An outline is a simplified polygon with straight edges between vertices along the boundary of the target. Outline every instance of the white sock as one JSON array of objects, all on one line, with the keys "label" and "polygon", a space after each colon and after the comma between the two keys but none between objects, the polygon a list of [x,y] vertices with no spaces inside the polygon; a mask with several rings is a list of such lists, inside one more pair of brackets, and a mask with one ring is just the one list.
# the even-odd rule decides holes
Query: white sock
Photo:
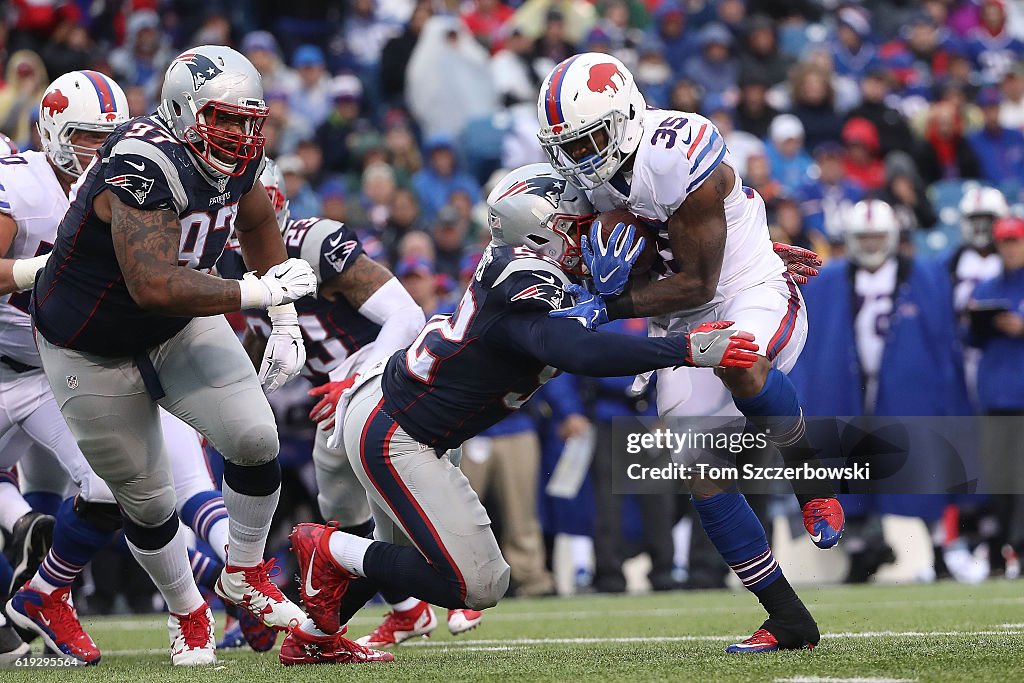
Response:
[{"label": "white sock", "polygon": [[397,603],[390,603],[392,610],[398,612],[403,612],[408,611],[418,606],[421,601],[418,598],[410,597]]},{"label": "white sock", "polygon": [[254,496],[242,494],[234,491],[225,480],[222,492],[229,519],[228,530],[228,543],[231,566],[250,567],[263,563],[266,542],[272,519],[278,503],[280,492],[280,486],[272,494],[265,496]]},{"label": "white sock", "polygon": [[29,587],[44,594],[49,594],[58,589],[59,587],[52,584],[42,578],[38,570],[32,577],[29,582]]},{"label": "white sock", "polygon": [[374,541],[369,539],[342,532],[336,531],[329,537],[329,546],[333,557],[337,563],[347,570],[360,576],[365,577],[363,569],[363,561],[367,550]]},{"label": "white sock", "polygon": [[134,557],[148,574],[161,593],[170,612],[181,615],[187,615],[203,605],[204,600],[197,587],[192,573],[187,551],[187,540],[183,525],[179,521],[177,533],[168,544],[158,550],[145,550],[138,548],[128,540],[127,544]]},{"label": "white sock", "polygon": [[222,563],[226,563],[226,547],[229,542],[229,519],[223,518],[214,523],[208,533],[208,542]]},{"label": "white sock", "polygon": [[331,635],[324,632],[317,628],[314,622],[308,617],[300,626],[300,630],[310,635],[321,637],[325,637]]},{"label": "white sock", "polygon": [[0,499],[3,503],[0,507],[0,527],[10,533],[13,529],[14,524],[26,513],[31,512],[31,508],[22,496],[19,489],[12,484],[6,481],[0,484]]}]

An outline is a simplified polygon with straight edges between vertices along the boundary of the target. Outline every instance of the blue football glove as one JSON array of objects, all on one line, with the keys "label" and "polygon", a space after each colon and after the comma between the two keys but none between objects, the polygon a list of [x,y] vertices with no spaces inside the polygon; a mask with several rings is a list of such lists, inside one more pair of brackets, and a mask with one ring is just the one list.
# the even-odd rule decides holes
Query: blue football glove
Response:
[{"label": "blue football glove", "polygon": [[591,228],[589,240],[586,235],[581,237],[581,254],[593,280],[598,294],[605,297],[620,295],[628,282],[631,269],[642,251],[645,243],[645,238],[641,237],[634,242],[636,227],[619,222],[614,228],[606,243],[602,234],[600,221],[596,221]]},{"label": "blue football glove", "polygon": [[598,294],[591,293],[585,287],[575,284],[566,284],[563,290],[571,295],[576,302],[572,307],[553,310],[549,313],[549,317],[560,318],[568,318],[576,320],[588,329],[594,329],[600,325],[607,323],[609,320],[604,299]]}]

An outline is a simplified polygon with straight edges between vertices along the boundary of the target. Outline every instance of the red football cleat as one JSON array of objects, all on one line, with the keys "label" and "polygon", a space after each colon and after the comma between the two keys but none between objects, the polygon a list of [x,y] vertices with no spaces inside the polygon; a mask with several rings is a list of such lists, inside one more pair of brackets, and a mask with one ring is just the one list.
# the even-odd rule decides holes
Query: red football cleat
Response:
[{"label": "red football cleat", "polygon": [[400,644],[406,640],[419,636],[429,636],[438,625],[438,621],[429,604],[421,600],[418,605],[408,610],[401,611],[393,610],[386,615],[384,621],[370,634],[357,639],[357,643],[363,646],[375,648],[386,648]]},{"label": "red football cleat", "polygon": [[250,613],[267,627],[277,630],[286,630],[299,625],[304,621],[306,616],[300,608],[285,597],[278,587],[270,579],[270,575],[275,569],[275,560],[271,559],[253,567],[242,567],[226,564],[215,586],[215,592],[222,600]]},{"label": "red football cleat", "polygon": [[476,628],[479,624],[483,617],[483,612],[470,609],[452,609],[448,611],[448,620],[447,620],[449,632],[453,635],[458,635]]},{"label": "red football cleat", "polygon": [[840,541],[845,525],[845,517],[843,509],[839,501],[835,498],[817,498],[807,502],[802,508],[804,525],[814,544],[820,548],[827,549],[834,547]]},{"label": "red football cleat", "polygon": [[[763,628],[756,630],[752,636],[738,643],[731,645],[726,648],[726,653],[755,653],[772,652],[784,649],[772,633]],[[810,643],[805,643],[801,649],[813,650],[814,644]]]},{"label": "red football cleat", "polygon": [[71,600],[70,587],[60,588],[49,594],[30,588],[27,582],[7,603],[5,611],[13,624],[41,636],[49,648],[67,658],[76,659],[86,664],[97,664],[102,655],[95,643],[83,629]]},{"label": "red football cleat", "polygon": [[292,630],[283,642],[279,655],[279,660],[284,666],[316,664],[348,664],[395,661],[392,654],[364,647],[355,642],[343,637],[344,630],[331,636],[315,636],[297,628]]},{"label": "red football cleat", "polygon": [[338,565],[333,558],[329,545],[329,536],[337,530],[337,522],[332,522],[327,525],[304,523],[297,525],[289,536],[299,567],[299,581],[300,593],[305,610],[318,629],[326,633],[335,634],[341,629],[339,612],[340,602],[348,588],[349,581],[357,577]]}]

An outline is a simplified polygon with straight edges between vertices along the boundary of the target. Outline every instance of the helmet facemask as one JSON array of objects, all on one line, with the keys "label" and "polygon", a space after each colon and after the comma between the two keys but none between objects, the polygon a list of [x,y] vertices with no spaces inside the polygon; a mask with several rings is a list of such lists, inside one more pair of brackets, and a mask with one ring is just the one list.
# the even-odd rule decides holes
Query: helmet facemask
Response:
[{"label": "helmet facemask", "polygon": [[[620,111],[612,110],[587,126],[557,134],[549,133],[539,136],[541,144],[553,168],[560,174],[581,189],[593,189],[610,180],[621,167],[628,156],[622,149],[626,134],[627,115]],[[581,146],[586,146],[590,153],[580,157],[578,151]],[[576,152],[577,159],[569,150]]]},{"label": "helmet facemask", "polygon": [[899,236],[897,231],[873,231],[869,232],[854,232],[847,235],[846,241],[850,259],[857,265],[869,271],[873,272],[880,268],[889,258],[895,255],[898,247]]},{"label": "helmet facemask", "polygon": [[82,158],[92,159],[96,153],[96,148],[72,143],[72,137],[77,133],[98,133],[108,136],[122,121],[109,124],[101,123],[67,122],[58,133],[55,140],[51,139],[46,128],[37,123],[37,130],[44,150],[52,162],[65,173],[76,178],[82,175],[85,169],[82,164]]},{"label": "helmet facemask", "polygon": [[273,206],[279,227],[283,235],[287,225],[289,212],[289,203],[283,189],[275,185],[266,185],[265,188]]},{"label": "helmet facemask", "polygon": [[993,247],[992,228],[997,216],[986,213],[979,213],[962,217],[961,225],[965,242],[976,250],[987,250]]},{"label": "helmet facemask", "polygon": [[563,270],[578,277],[583,277],[585,269],[580,244],[580,236],[588,233],[595,216],[593,214],[586,216],[574,216],[559,214],[553,214],[549,219],[547,224],[549,229],[563,240],[564,245],[559,258],[555,258]]},{"label": "helmet facemask", "polygon": [[[211,100],[194,112],[196,123],[185,130],[184,139],[189,148],[214,172],[234,178],[244,173],[248,162],[259,157],[262,153],[265,141],[261,131],[269,112],[263,100],[247,100],[237,105]],[[225,118],[241,118],[243,122],[243,133],[223,126]],[[175,101],[172,106],[177,110],[180,105]],[[195,106],[190,98],[189,105]]]}]

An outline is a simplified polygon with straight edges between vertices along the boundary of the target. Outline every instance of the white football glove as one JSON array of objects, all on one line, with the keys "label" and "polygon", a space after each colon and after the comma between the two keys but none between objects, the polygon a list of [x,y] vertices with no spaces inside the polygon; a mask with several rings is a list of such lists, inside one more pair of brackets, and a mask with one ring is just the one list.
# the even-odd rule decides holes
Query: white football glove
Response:
[{"label": "white football glove", "polygon": [[306,352],[294,305],[287,305],[271,307],[269,312],[273,327],[266,346],[259,373],[259,379],[266,394],[271,393],[298,375],[303,367],[306,359]]},{"label": "white football glove", "polygon": [[302,259],[291,258],[270,268],[264,276],[258,277],[252,272],[245,274],[239,284],[241,292],[241,309],[267,308],[291,303],[307,295],[314,295],[317,290],[316,276],[309,264]]}]

